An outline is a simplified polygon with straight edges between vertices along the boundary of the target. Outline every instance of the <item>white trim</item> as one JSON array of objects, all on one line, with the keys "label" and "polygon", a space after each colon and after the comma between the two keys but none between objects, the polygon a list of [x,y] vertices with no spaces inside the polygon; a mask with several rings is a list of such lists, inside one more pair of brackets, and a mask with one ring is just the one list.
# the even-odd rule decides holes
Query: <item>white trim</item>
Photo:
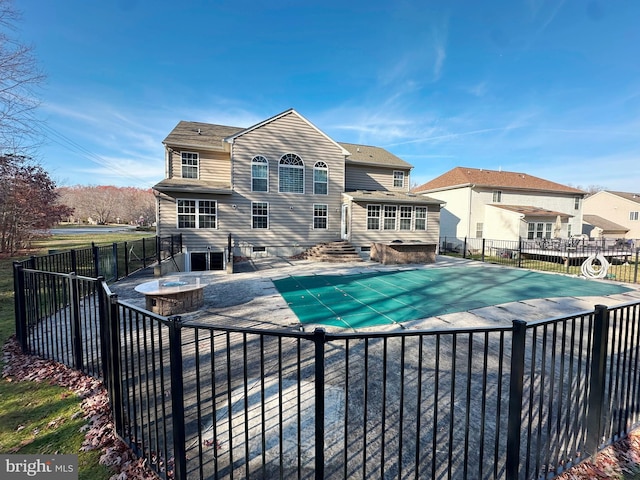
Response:
[{"label": "white trim", "polygon": [[[263,201],[251,201],[250,225],[252,230],[270,230],[270,207],[269,202]],[[253,205],[258,203],[261,204],[266,204],[266,209],[267,211],[266,216],[267,224],[266,228],[260,228],[254,227],[254,221]],[[258,217],[263,218],[263,214]]]},{"label": "white trim", "polygon": [[[250,165],[251,170],[250,174],[251,178],[251,192],[257,192],[268,193],[270,185],[269,184],[269,176],[270,164],[269,160],[266,155],[258,154],[252,157]],[[253,171],[254,160],[259,157],[267,161],[266,162],[267,171],[266,178],[266,183],[267,185],[266,190],[254,190],[254,186],[253,181],[254,180]],[[262,163],[257,162],[254,164],[258,165]]]},{"label": "white trim", "polygon": [[[176,198],[176,223],[175,225],[177,229],[182,230],[218,230],[219,224],[218,201],[210,199],[182,198]],[[195,227],[179,227],[179,221],[180,215],[193,215],[184,213],[180,214],[179,209],[179,201],[195,201]],[[210,202],[214,203],[215,213],[213,216],[215,219],[215,227],[199,227],[200,206],[200,202]]]}]

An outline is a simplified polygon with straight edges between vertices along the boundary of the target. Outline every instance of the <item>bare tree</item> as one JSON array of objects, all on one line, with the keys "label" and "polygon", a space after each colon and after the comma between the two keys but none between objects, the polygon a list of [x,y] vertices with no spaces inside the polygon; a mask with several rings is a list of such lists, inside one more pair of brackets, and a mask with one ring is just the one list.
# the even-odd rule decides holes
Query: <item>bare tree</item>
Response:
[{"label": "bare tree", "polygon": [[16,25],[20,18],[20,14],[14,8],[12,0],[0,0],[0,154],[26,154],[39,140],[38,130],[33,125],[39,121],[34,117],[33,112],[40,103],[34,90],[41,85],[45,78],[44,74],[39,69],[32,47],[24,45],[11,35],[16,33]]}]

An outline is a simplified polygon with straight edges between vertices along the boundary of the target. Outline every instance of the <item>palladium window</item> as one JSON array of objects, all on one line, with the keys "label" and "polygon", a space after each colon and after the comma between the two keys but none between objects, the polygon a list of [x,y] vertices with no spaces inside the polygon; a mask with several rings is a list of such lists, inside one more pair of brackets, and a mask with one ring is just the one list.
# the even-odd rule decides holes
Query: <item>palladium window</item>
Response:
[{"label": "palladium window", "polygon": [[412,206],[400,206],[400,230],[411,230],[412,218]]},{"label": "palladium window", "polygon": [[252,191],[264,192],[268,192],[268,161],[265,157],[261,156],[257,156],[252,159],[251,167],[252,183]]},{"label": "palladium window", "polygon": [[640,212],[636,211],[631,211],[629,216],[629,220],[632,221],[638,221],[640,217]]},{"label": "palladium window", "polygon": [[427,230],[427,207],[415,207],[415,231],[422,230]]},{"label": "palladium window", "polygon": [[393,178],[394,178],[393,182],[393,186],[396,187],[403,188],[404,186],[404,172],[402,171],[394,171],[393,174]]},{"label": "palladium window", "polygon": [[502,200],[502,191],[497,190],[493,192],[493,202],[496,203],[500,203]]},{"label": "palladium window", "polygon": [[279,166],[279,193],[304,193],[304,164],[301,158],[294,154],[286,154],[280,159]]},{"label": "palladium window", "polygon": [[268,229],[268,202],[252,202],[252,228],[257,229]]},{"label": "palladium window", "polygon": [[321,194],[325,195],[328,194],[328,165],[324,162],[317,162],[314,166],[314,194]]},{"label": "palladium window", "polygon": [[314,204],[313,209],[314,207],[313,228],[316,229],[328,229],[328,205],[324,204]]},{"label": "palladium window", "polygon": [[177,199],[177,210],[178,228],[202,228],[213,229],[217,228],[217,205],[215,201],[205,200],[193,200]]},{"label": "palladium window", "polygon": [[384,205],[384,217],[383,230],[396,230],[397,210],[397,206],[393,205]]},{"label": "palladium window", "polygon": [[196,179],[198,178],[198,174],[199,154],[192,152],[181,152],[181,172],[182,178],[189,178]]},{"label": "palladium window", "polygon": [[367,205],[367,230],[380,230],[380,223],[381,205]]}]

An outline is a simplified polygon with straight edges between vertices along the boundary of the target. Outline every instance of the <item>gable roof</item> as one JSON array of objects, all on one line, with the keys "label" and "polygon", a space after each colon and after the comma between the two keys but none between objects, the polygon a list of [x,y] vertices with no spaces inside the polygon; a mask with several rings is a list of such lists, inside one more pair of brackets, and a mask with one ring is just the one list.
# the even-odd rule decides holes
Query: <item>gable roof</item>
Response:
[{"label": "gable roof", "polygon": [[413,189],[414,192],[426,192],[465,187],[485,187],[511,189],[570,193],[586,195],[584,191],[527,174],[507,171],[479,169],[464,167],[457,167],[432,180]]},{"label": "gable roof", "polygon": [[559,216],[563,219],[567,219],[573,217],[573,216],[563,212],[554,211],[534,206],[516,205],[490,204],[490,206],[514,212],[525,216],[526,217],[545,217],[556,218]]},{"label": "gable roof", "polygon": [[198,122],[180,121],[164,140],[162,144],[188,148],[195,148],[209,150],[225,151],[223,141],[226,137],[244,129],[237,127],[220,125]]},{"label": "gable roof", "polygon": [[625,233],[629,231],[629,228],[627,228],[597,215],[585,214],[583,216],[583,222],[593,226],[593,227],[597,227],[607,232],[618,232]]},{"label": "gable roof", "polygon": [[346,159],[346,164],[361,165],[379,165],[402,168],[403,169],[413,169],[412,165],[384,149],[379,147],[354,144],[350,143],[339,142],[342,147],[350,152]]},{"label": "gable roof", "polygon": [[633,202],[638,203],[640,204],[640,194],[638,193],[631,193],[627,192],[613,191],[605,190],[605,192],[622,198]]},{"label": "gable roof", "polygon": [[232,144],[234,140],[240,136],[248,133],[267,124],[277,120],[287,115],[294,114],[321,135],[341,149],[344,155],[349,155],[349,152],[342,146],[323,132],[308,120],[292,108],[287,110],[243,130],[233,133],[225,138],[224,141]]}]

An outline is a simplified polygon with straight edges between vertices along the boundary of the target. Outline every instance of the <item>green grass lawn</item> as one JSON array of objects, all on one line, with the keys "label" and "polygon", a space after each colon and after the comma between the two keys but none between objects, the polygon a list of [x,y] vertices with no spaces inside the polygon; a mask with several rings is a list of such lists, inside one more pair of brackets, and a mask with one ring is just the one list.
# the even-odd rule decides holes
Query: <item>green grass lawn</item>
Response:
[{"label": "green grass lawn", "polygon": [[[0,452],[5,453],[38,454],[79,454],[79,479],[96,480],[108,479],[113,473],[109,468],[99,464],[100,451],[79,452],[85,434],[79,430],[87,423],[83,418],[81,407],[81,399],[68,389],[42,382],[25,381],[19,382],[0,379]],[[90,246],[92,241],[100,245],[116,242],[131,241],[150,236],[149,232],[135,232],[137,233],[95,234],[82,235],[74,234],[48,237],[33,243],[36,249],[29,254],[38,255],[53,249],[59,250],[85,247]],[[13,259],[0,259],[0,344],[4,344],[15,331],[13,295]]]}]

